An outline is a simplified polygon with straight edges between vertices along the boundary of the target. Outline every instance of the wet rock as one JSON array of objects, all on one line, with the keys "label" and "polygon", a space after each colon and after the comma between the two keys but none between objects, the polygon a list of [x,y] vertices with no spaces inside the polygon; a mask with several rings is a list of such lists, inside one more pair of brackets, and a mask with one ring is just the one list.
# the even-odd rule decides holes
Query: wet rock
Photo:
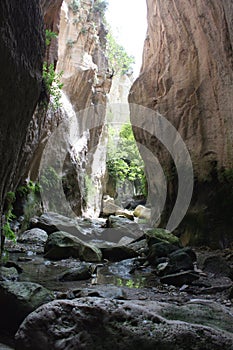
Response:
[{"label": "wet rock", "polygon": [[17,282],[0,282],[0,307],[1,311],[0,320],[0,325],[1,329],[7,329],[8,331],[15,332],[25,317],[31,312],[41,305],[50,301],[53,300],[53,293],[48,290],[42,286],[38,284],[29,282]]},{"label": "wet rock", "polygon": [[[192,350],[227,350],[232,349],[233,343],[232,325],[233,319],[226,308],[216,309],[210,304],[204,306],[188,304],[179,314],[179,306],[169,309],[170,305],[166,303],[161,303],[154,301],[132,301],[116,300],[91,297],[72,300],[59,300],[44,305],[29,315],[20,327],[16,335],[16,350],[64,350],[68,349],[103,350],[117,349],[115,350],[154,349],[181,350],[190,348],[190,343]],[[199,315],[196,320],[194,315]],[[219,316],[222,317],[219,323]]]},{"label": "wet rock", "polygon": [[6,262],[4,266],[9,268],[10,267],[14,267],[20,275],[21,272],[22,274],[23,269],[16,263],[14,261],[10,261],[10,260]]},{"label": "wet rock", "polygon": [[149,221],[151,218],[151,209],[149,208],[147,208],[141,205],[138,205],[135,209],[133,213],[134,216],[139,218],[141,219],[145,219]]},{"label": "wet rock", "polygon": [[82,241],[78,238],[66,232],[59,231],[51,234],[48,239],[45,246],[45,257],[49,259],[59,260],[71,257],[78,258],[81,260],[93,262],[91,261],[101,261],[102,257],[101,251],[95,246]]},{"label": "wet rock", "polygon": [[194,269],[193,262],[190,256],[185,252],[181,249],[182,250],[177,250],[169,254],[169,272],[171,273],[175,273],[179,271],[192,270]]},{"label": "wet rock", "polygon": [[148,246],[152,245],[153,244],[158,243],[162,241],[179,246],[179,238],[174,235],[167,230],[159,228],[155,228],[157,229],[149,229],[145,231],[146,236],[148,244]]},{"label": "wet rock", "polygon": [[197,256],[195,252],[192,248],[187,246],[188,247],[185,247],[179,250],[181,253],[181,251],[184,252],[189,255],[193,262],[196,262],[197,260]]},{"label": "wet rock", "polygon": [[18,272],[16,268],[14,267],[6,267],[2,266],[1,268],[0,266],[0,281],[16,281],[18,278]]},{"label": "wet rock", "polygon": [[43,245],[47,240],[48,238],[48,234],[43,230],[38,228],[34,228],[26,231],[19,235],[18,239],[17,237],[17,242],[27,244],[39,244]]},{"label": "wet rock", "polygon": [[204,260],[203,267],[203,271],[205,272],[212,273],[215,277],[222,276],[230,277],[232,273],[232,271],[229,265],[225,259],[223,257],[219,256],[209,256]]},{"label": "wet rock", "polygon": [[147,256],[147,260],[148,260],[150,264],[155,265],[157,264],[157,259],[162,257],[166,257],[171,253],[179,249],[178,247],[171,244],[167,242],[161,242],[151,245],[149,248],[149,252]]},{"label": "wet rock", "polygon": [[83,263],[85,262],[81,263],[80,262],[80,266],[74,267],[69,269],[62,274],[59,278],[60,281],[71,281],[86,280],[92,277],[92,265],[87,263]]},{"label": "wet rock", "polygon": [[143,256],[141,255],[145,255],[148,254],[148,250],[147,243],[146,239],[141,239],[143,240],[134,241],[128,244],[128,248],[129,247],[134,250],[137,254]]},{"label": "wet rock", "polygon": [[166,275],[160,278],[161,283],[174,285],[179,287],[185,284],[191,284],[191,283],[199,278],[199,275],[193,271],[191,270],[189,271],[185,271],[172,274]]},{"label": "wet rock", "polygon": [[116,286],[108,285],[100,285],[102,286],[98,286],[98,288],[83,288],[78,295],[74,290],[74,294],[76,295],[76,299],[78,297],[87,297],[87,296],[104,298],[115,299],[123,300],[126,299],[126,294],[123,289]]},{"label": "wet rock", "polygon": [[126,246],[120,246],[116,245],[111,247],[106,247],[100,248],[102,252],[104,260],[105,259],[115,262],[128,259],[134,258],[138,256],[137,252],[131,248]]}]

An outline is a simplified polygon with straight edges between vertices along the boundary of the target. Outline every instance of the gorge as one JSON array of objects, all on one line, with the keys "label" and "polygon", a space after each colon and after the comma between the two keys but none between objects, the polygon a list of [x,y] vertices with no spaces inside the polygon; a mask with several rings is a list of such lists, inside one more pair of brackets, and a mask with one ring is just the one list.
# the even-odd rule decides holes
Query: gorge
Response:
[{"label": "gorge", "polygon": [[[220,1],[146,0],[148,27],[144,45],[142,66],[138,77],[134,79],[128,65],[118,75],[108,55],[109,46],[108,27],[105,22],[106,0],[33,0],[22,2],[2,0],[0,4],[0,59],[1,67],[0,94],[1,108],[0,151],[1,157],[0,180],[1,257],[0,278],[0,344],[1,349],[134,349],[138,347],[145,349],[233,349],[232,309],[233,295],[233,115],[233,4],[231,0]],[[145,167],[147,193],[134,193],[127,204],[130,210],[123,209],[122,195],[116,191],[115,179],[111,182],[107,156],[109,133],[108,124],[125,124],[125,120],[132,125],[133,133]],[[133,157],[118,156],[131,167]],[[144,211],[140,218],[134,210],[138,203]],[[9,240],[9,232],[15,235],[15,241]],[[139,155],[133,147],[132,153],[139,159]]]}]

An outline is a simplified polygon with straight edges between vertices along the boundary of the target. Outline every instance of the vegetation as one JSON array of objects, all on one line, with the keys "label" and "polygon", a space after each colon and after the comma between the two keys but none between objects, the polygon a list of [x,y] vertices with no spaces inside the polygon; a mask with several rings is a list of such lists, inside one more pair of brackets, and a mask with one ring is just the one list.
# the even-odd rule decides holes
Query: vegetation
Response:
[{"label": "vegetation", "polygon": [[45,192],[53,192],[57,189],[59,189],[59,183],[61,180],[61,178],[60,177],[52,166],[49,167],[45,169],[44,169],[40,177],[40,182],[41,190]]},{"label": "vegetation", "polygon": [[[135,187],[137,192],[141,194],[147,195],[147,183],[145,174],[144,169],[144,165],[138,150],[134,137],[131,125],[127,123],[122,126],[118,138],[116,132],[113,128],[109,128],[109,140],[107,152],[108,156],[107,165],[108,174],[114,179],[119,182],[122,183],[127,180],[133,183]],[[118,139],[117,145],[115,144],[114,139]]]},{"label": "vegetation", "polygon": [[110,68],[114,73],[115,74],[119,74],[123,75],[128,73],[133,70],[132,65],[134,64],[135,60],[133,56],[129,56],[126,51],[122,45],[118,44],[111,31],[110,29],[107,35],[107,44],[106,51],[109,63]]},{"label": "vegetation", "polygon": [[27,229],[31,218],[36,215],[40,215],[42,213],[41,200],[40,194],[41,188],[39,184],[37,182],[29,181],[29,182],[25,184],[18,187],[16,191],[16,196],[23,204],[23,217],[24,217],[23,221],[21,225],[21,231],[23,231]]},{"label": "vegetation", "polygon": [[46,41],[46,46],[49,46],[51,44],[51,40],[54,38],[57,38],[58,34],[50,30],[46,29],[45,31]]},{"label": "vegetation", "polygon": [[74,12],[72,13],[77,13],[79,11],[80,5],[80,0],[74,0],[69,4],[69,8]]},{"label": "vegetation", "polygon": [[[13,208],[13,204],[15,200],[15,193],[13,192],[8,192],[6,197],[5,210],[5,218],[4,223],[2,228],[2,232],[3,236],[14,241],[16,240],[16,238],[15,234],[12,230],[10,225],[11,221],[15,218],[15,216],[12,212]],[[3,245],[2,243],[1,250],[3,250]]]},{"label": "vegetation", "polygon": [[38,194],[40,193],[40,189],[41,189],[39,184],[30,180],[27,184],[19,186],[17,189],[17,193],[22,197],[25,197],[31,193]]},{"label": "vegetation", "polygon": [[98,0],[94,3],[93,7],[93,11],[94,13],[98,13],[102,16],[104,15],[106,10],[108,6],[108,2],[104,0]]},{"label": "vegetation", "polygon": [[69,48],[73,47],[74,43],[74,40],[70,39],[68,39],[66,43],[66,44]]},{"label": "vegetation", "polygon": [[43,68],[43,78],[46,90],[49,96],[52,96],[52,107],[55,111],[56,110],[61,106],[60,100],[61,96],[61,90],[63,86],[63,85],[60,80],[63,73],[64,72],[56,73],[55,70],[54,64],[49,65],[45,62],[44,61]]}]

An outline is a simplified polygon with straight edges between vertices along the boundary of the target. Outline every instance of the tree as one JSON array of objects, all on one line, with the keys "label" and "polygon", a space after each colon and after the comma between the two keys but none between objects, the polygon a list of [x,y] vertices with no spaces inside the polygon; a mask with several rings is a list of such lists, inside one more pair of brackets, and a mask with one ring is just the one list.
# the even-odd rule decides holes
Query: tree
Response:
[{"label": "tree", "polygon": [[122,126],[118,136],[114,129],[110,127],[109,130],[109,140],[107,152],[107,167],[108,173],[111,177],[117,181],[122,183],[127,180],[131,182],[135,185],[137,192],[141,194],[147,195],[147,183],[145,174],[144,169],[144,164],[142,160],[135,141],[131,125],[127,123]]},{"label": "tree", "polygon": [[134,64],[135,60],[133,56],[129,56],[126,51],[122,45],[118,44],[112,33],[110,29],[107,35],[107,44],[106,51],[109,63],[109,66],[115,74],[119,74],[123,75],[128,73],[133,70],[132,65]]}]

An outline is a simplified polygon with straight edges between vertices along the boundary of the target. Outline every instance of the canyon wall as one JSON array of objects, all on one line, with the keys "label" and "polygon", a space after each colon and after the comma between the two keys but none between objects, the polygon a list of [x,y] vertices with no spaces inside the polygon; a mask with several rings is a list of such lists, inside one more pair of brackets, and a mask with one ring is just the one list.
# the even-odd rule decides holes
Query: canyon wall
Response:
[{"label": "canyon wall", "polygon": [[1,116],[0,141],[0,157],[1,161],[0,174],[0,193],[1,213],[5,197],[7,192],[16,188],[23,171],[19,166],[22,149],[25,140],[27,128],[30,122],[41,91],[42,69],[43,58],[45,52],[43,16],[38,1],[34,0],[23,2],[2,0],[0,4],[0,49],[1,53],[0,58],[1,73],[0,90],[0,102],[1,106],[0,111]]},{"label": "canyon wall", "polygon": [[[110,91],[112,78],[108,68],[108,62],[105,55],[107,31],[103,23],[104,9],[100,4],[105,2],[87,0],[79,1],[65,0],[62,5],[60,25],[59,44],[59,58],[57,68],[57,72],[63,71],[61,80],[63,84],[63,91],[71,103],[77,118],[77,126],[79,130],[79,150],[75,150],[73,146],[70,151],[70,158],[74,160],[70,165],[66,162],[65,171],[68,174],[73,173],[72,177],[76,176],[78,180],[79,191],[83,200],[83,205],[90,216],[99,216],[104,183],[105,170],[106,144],[106,135],[104,131],[106,112],[107,95]],[[75,158],[79,158],[79,160],[74,168]],[[71,198],[71,192],[67,195]]]},{"label": "canyon wall", "polygon": [[[193,165],[195,178],[193,199],[188,213],[178,231],[183,233],[186,241],[225,246],[233,240],[232,231],[232,207],[233,195],[232,191],[233,169],[233,61],[233,4],[231,0],[222,0],[208,1],[202,0],[192,1],[177,0],[173,1],[147,0],[148,10],[148,29],[144,47],[143,62],[139,78],[134,82],[129,95],[129,102],[141,105],[159,113],[170,121],[180,134],[190,153]],[[174,176],[174,165],[167,151],[150,133],[142,128],[134,128],[136,140],[156,155],[165,171],[169,176],[166,219],[167,219],[177,193],[178,182],[170,179]],[[131,116],[132,124],[135,124],[135,115],[132,107]]]}]

